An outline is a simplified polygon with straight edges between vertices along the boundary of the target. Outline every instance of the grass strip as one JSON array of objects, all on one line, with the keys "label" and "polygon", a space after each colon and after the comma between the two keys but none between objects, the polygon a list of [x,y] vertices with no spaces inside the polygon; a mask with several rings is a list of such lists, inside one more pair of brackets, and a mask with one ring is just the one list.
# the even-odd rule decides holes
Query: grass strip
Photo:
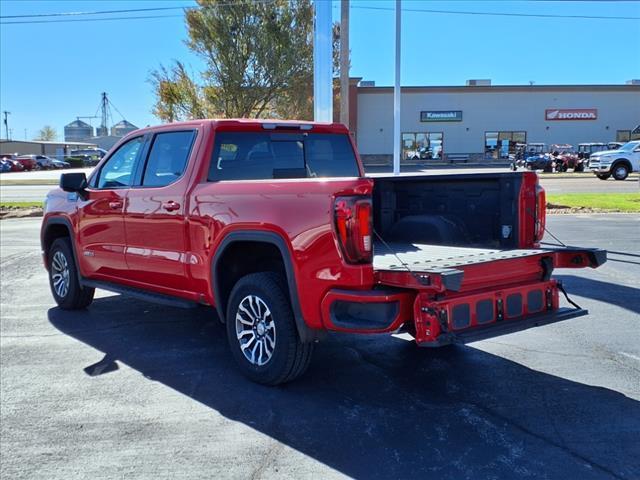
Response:
[{"label": "grass strip", "polygon": [[12,202],[2,201],[0,204],[0,209],[29,208],[40,207],[44,206],[42,201],[20,201]]},{"label": "grass strip", "polygon": [[559,209],[564,208],[583,208],[598,211],[624,212],[629,213],[640,212],[640,193],[570,193],[566,194],[547,194],[547,207]]},{"label": "grass strip", "polygon": [[59,179],[2,179],[0,182],[0,186],[17,186],[40,185],[59,185]]}]

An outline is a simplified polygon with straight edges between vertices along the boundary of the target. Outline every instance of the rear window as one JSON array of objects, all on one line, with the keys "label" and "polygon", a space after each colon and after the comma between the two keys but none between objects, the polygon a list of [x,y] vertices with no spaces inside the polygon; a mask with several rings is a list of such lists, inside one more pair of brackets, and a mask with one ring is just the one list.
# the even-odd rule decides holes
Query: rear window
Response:
[{"label": "rear window", "polygon": [[208,176],[208,181],[231,180],[247,180],[285,178],[346,177],[358,177],[359,173],[355,156],[348,136],[343,134],[330,134],[308,133],[300,134],[278,133],[220,132],[216,133],[214,150]]}]

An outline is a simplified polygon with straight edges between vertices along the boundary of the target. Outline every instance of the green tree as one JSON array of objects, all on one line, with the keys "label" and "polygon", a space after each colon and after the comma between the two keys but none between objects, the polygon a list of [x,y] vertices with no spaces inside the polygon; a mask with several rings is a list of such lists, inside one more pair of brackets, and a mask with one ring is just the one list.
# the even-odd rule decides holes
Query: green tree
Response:
[{"label": "green tree", "polygon": [[[313,112],[313,7],[310,0],[275,0],[268,2],[240,0],[231,4],[226,0],[198,0],[198,8],[186,10],[186,23],[189,37],[187,41],[188,47],[205,61],[206,69],[195,76],[189,73],[183,62],[176,61],[169,67],[162,66],[150,74],[156,95],[156,102],[153,113],[165,122],[195,118],[218,117],[277,117],[311,119]],[[334,26],[334,45],[337,41],[338,29]],[[334,54],[334,72],[338,61]]]},{"label": "green tree", "polygon": [[41,130],[39,130],[34,140],[43,141],[53,141],[57,139],[57,134],[56,129],[46,124]]}]

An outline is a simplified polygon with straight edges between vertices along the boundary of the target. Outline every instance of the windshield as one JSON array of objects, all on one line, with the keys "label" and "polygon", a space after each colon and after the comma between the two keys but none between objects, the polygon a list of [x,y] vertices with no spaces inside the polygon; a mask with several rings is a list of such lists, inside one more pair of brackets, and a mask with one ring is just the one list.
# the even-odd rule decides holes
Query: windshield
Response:
[{"label": "windshield", "polygon": [[634,148],[638,146],[640,146],[640,142],[634,141],[633,142],[629,142],[619,147],[619,151],[620,150],[627,152],[633,151]]}]

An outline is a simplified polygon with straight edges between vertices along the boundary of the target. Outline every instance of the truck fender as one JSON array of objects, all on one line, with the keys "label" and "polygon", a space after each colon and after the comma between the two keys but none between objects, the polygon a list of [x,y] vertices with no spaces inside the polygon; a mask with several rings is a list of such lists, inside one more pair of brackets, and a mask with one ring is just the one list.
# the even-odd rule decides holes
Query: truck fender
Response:
[{"label": "truck fender", "polygon": [[50,217],[45,220],[42,228],[41,229],[41,247],[45,261],[45,266],[48,270],[48,252],[45,247],[45,239],[48,229],[53,225],[63,225],[67,229],[76,268],[77,277],[81,285],[82,283],[82,276],[74,239],[74,230],[71,221],[64,217]]},{"label": "truck fender", "polygon": [[218,270],[218,264],[227,248],[236,242],[249,241],[273,244],[280,252],[284,265],[291,304],[298,333],[302,342],[307,343],[316,340],[319,332],[307,326],[302,315],[299,299],[294,269],[290,251],[284,238],[275,232],[255,230],[233,231],[226,235],[217,248],[211,264],[211,275],[213,287],[213,295],[218,313],[222,322],[226,320],[226,306],[222,300],[219,277],[223,273]]}]

